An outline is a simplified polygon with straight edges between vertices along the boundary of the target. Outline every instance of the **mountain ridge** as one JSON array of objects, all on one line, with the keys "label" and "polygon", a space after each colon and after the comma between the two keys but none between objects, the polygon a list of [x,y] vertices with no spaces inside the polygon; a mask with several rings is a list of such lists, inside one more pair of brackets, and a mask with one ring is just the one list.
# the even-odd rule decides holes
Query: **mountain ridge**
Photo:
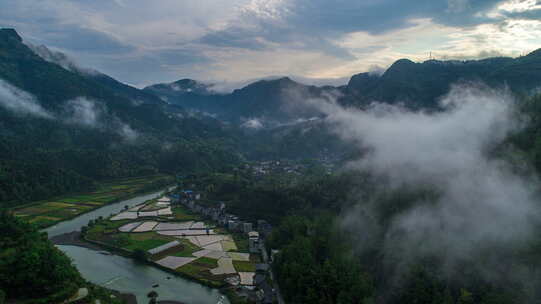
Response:
[{"label": "mountain ridge", "polygon": [[[324,98],[323,94],[335,91],[343,95],[337,99],[342,105],[362,107],[374,101],[393,104],[400,103],[413,109],[438,107],[438,100],[448,92],[452,84],[467,82],[483,82],[490,86],[499,87],[508,86],[513,92],[527,95],[535,92],[541,84],[541,48],[523,56],[515,58],[507,57],[495,57],[476,60],[429,60],[422,62],[415,62],[406,58],[398,59],[381,75],[365,72],[352,75],[345,86],[313,86],[294,81],[287,77],[256,81],[226,94],[207,92],[199,94],[194,90],[188,93],[173,94],[165,87],[159,92],[150,86],[145,89],[173,103],[192,109],[209,112],[230,118],[249,117],[290,118],[290,113],[284,110],[284,105],[290,105],[284,92],[270,92],[269,88],[276,90],[298,90],[308,97],[317,98]],[[197,80],[189,79],[190,83],[201,84]]]}]

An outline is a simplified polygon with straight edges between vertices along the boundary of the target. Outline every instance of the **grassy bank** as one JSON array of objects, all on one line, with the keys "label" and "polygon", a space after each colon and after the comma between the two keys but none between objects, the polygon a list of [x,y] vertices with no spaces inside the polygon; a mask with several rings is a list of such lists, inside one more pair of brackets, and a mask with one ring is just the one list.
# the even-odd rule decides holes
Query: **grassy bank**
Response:
[{"label": "grassy bank", "polygon": [[174,182],[171,177],[163,175],[148,176],[119,179],[100,183],[95,191],[83,193],[77,193],[65,195],[42,201],[38,201],[13,209],[15,216],[20,217],[31,223],[35,224],[39,229],[48,227],[60,222],[74,218],[82,214],[92,211],[105,205],[124,200],[143,193],[157,190]]}]

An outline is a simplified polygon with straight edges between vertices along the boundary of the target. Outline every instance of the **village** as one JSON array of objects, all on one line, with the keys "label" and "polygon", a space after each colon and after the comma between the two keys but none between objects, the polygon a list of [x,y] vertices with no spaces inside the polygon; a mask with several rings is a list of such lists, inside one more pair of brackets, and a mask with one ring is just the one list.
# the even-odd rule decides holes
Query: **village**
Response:
[{"label": "village", "polygon": [[146,260],[163,269],[184,275],[213,287],[224,287],[238,297],[247,299],[253,303],[274,303],[275,291],[269,264],[272,258],[268,256],[263,239],[272,232],[272,226],[263,219],[252,222],[243,221],[233,214],[226,213],[226,204],[220,201],[210,206],[202,203],[201,194],[191,190],[176,189],[158,198],[131,208],[126,208],[121,212],[108,218],[91,223],[85,231],[85,239],[98,244],[120,248],[136,258],[143,255]]},{"label": "village", "polygon": [[255,177],[261,177],[272,174],[289,174],[301,176],[308,169],[315,167],[315,164],[323,169],[325,173],[330,174],[334,171],[336,165],[337,159],[335,156],[325,155],[324,155],[312,160],[314,162],[302,162],[284,159],[278,160],[267,160],[249,163],[245,163],[242,168],[246,170],[250,170]]}]

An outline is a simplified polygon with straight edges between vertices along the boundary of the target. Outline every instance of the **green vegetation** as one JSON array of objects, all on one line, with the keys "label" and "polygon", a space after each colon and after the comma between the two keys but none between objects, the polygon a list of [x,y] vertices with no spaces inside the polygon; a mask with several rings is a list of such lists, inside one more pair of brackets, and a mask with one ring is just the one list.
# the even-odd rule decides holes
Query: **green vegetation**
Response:
[{"label": "green vegetation", "polygon": [[140,249],[135,249],[132,254],[132,258],[140,262],[144,262],[148,261],[149,255],[147,251]]},{"label": "green vegetation", "polygon": [[237,250],[235,251],[242,252],[248,252],[249,250],[249,244],[247,235],[243,233],[231,233],[232,237],[237,247]]},{"label": "green vegetation", "polygon": [[15,215],[35,224],[40,228],[50,226],[58,222],[75,217],[80,214],[98,208],[103,205],[127,198],[139,193],[162,188],[172,183],[172,179],[166,176],[160,175],[120,179],[99,183],[94,191],[56,197],[50,200],[34,202],[22,207],[15,209]]},{"label": "green vegetation", "polygon": [[224,284],[223,282],[224,276],[220,276],[212,275],[210,272],[211,269],[218,267],[217,260],[210,258],[205,257],[201,257],[191,263],[182,266],[176,270],[178,272],[200,281],[208,285],[218,287],[222,286]]},{"label": "green vegetation", "polygon": [[173,210],[175,220],[182,221],[193,221],[200,220],[201,216],[192,212],[181,205],[174,205],[176,206],[172,207],[172,212]]},{"label": "green vegetation", "polygon": [[[213,118],[189,115],[181,108],[168,106],[157,97],[119,82],[105,75],[92,75],[67,70],[58,65],[45,61],[24,44],[15,31],[1,29],[0,34],[0,80],[33,95],[54,120],[32,115],[21,115],[0,107],[0,118],[3,132],[0,136],[0,208],[6,208],[70,193],[93,191],[97,183],[112,179],[159,174],[171,174],[229,167],[238,162],[239,156],[234,150],[236,143],[236,131],[227,129]],[[96,106],[96,125],[91,126],[67,122],[61,118],[71,115],[68,104],[79,97]],[[128,137],[121,128],[130,130]],[[133,103],[134,99],[142,103]]]},{"label": "green vegetation", "polygon": [[207,257],[201,257],[194,261],[194,264],[198,265],[198,266],[210,269],[217,268],[218,266],[218,260],[216,259],[211,258]]},{"label": "green vegetation", "polygon": [[[215,206],[222,201],[226,203],[227,212],[253,222],[263,218],[275,226],[266,243],[268,249],[280,249],[272,268],[288,303],[343,304],[347,303],[426,304],[499,304],[539,302],[541,283],[537,270],[541,264],[541,244],[537,236],[519,246],[488,247],[479,256],[467,255],[455,265],[443,265],[440,257],[429,254],[404,262],[405,251],[390,257],[386,243],[401,239],[401,233],[388,233],[392,222],[417,204],[433,204],[439,193],[428,185],[410,186],[388,192],[379,185],[385,182],[368,174],[348,171],[332,175],[316,162],[303,162],[300,171],[256,174],[244,158],[305,158],[323,150],[338,151],[342,158],[361,155],[342,142],[324,123],[312,122],[263,130],[255,135],[214,119],[190,114],[181,108],[165,104],[156,96],[119,83],[104,75],[90,75],[69,71],[40,58],[25,45],[14,31],[1,30],[0,35],[0,79],[35,96],[44,109],[54,117],[63,117],[69,100],[81,97],[92,100],[101,111],[99,128],[69,124],[62,120],[15,114],[2,107],[0,113],[2,128],[0,140],[0,209],[14,210],[14,217],[3,212],[0,218],[0,302],[35,303],[56,303],[71,297],[78,288],[85,286],[92,290],[88,300],[98,299],[103,303],[117,303],[107,290],[85,283],[67,258],[36,230],[73,217],[121,198],[160,187],[172,182],[165,174],[182,176],[183,186],[206,193],[200,204]],[[508,84],[513,92],[529,92],[539,86],[540,50],[519,58],[498,58],[449,64],[433,61],[417,64],[405,59],[395,62],[382,77],[365,74],[355,75],[348,85],[339,89],[344,94],[337,102],[347,105],[364,105],[369,101],[406,102],[408,107],[437,109],[436,99],[448,91],[449,84],[458,80],[484,79],[489,85]],[[224,112],[229,118],[256,117],[264,113],[281,119],[276,111],[284,101],[280,92],[285,89],[301,89],[319,96],[325,89],[300,85],[286,78],[258,82],[229,94],[197,98],[188,102]],[[489,152],[495,156],[511,160],[515,170],[526,175],[541,171],[541,95],[521,100],[518,116],[528,117],[527,126],[509,137],[505,143]],[[187,257],[200,248],[183,239],[180,246],[150,257],[146,251],[179,238],[160,235],[154,232],[120,233],[117,228],[131,221],[99,220],[90,222],[83,232],[87,238],[130,251],[140,261],[155,260],[167,254]],[[215,286],[222,286],[224,276],[213,276],[209,271],[217,266],[217,261],[209,258],[199,258],[175,271]],[[361,251],[358,247],[358,233],[347,233],[337,222],[356,205],[362,212],[367,204],[375,206],[355,220],[371,223],[376,228],[362,232],[368,243]],[[173,209],[175,221],[199,220],[200,216],[176,205]],[[259,259],[254,257],[248,262],[233,262],[237,271],[253,271]],[[245,234],[233,234],[239,252],[248,251],[248,241]],[[130,140],[118,132],[118,122],[125,124],[135,132],[137,140]],[[512,278],[514,274],[530,278],[526,283],[518,283]],[[489,280],[479,269],[492,267]],[[541,236],[541,228],[533,227],[533,235]],[[221,100],[221,106],[209,104]],[[146,210],[156,209],[151,203]]]},{"label": "green vegetation", "polygon": [[233,263],[234,267],[237,272],[254,272],[256,271],[256,267],[255,263],[251,262],[243,261],[233,261]]},{"label": "green vegetation", "polygon": [[79,288],[85,287],[89,289],[89,296],[85,298],[84,303],[92,303],[98,299],[105,304],[122,304],[119,299],[111,298],[111,292],[105,289],[86,282],[80,275],[77,270],[72,264],[70,259],[48,241],[45,234],[41,233],[32,225],[5,212],[0,212],[0,303],[4,303],[4,297],[9,303],[13,302],[27,304],[40,304],[59,303],[72,297]]},{"label": "green vegetation", "polygon": [[181,244],[182,244],[182,248],[179,252],[179,250],[173,253],[173,256],[184,257],[192,257],[194,252],[201,250],[201,248],[195,245],[188,240],[186,239],[178,239]]},{"label": "green vegetation", "polygon": [[54,302],[70,297],[84,282],[75,268],[71,265],[71,261],[48,241],[45,236],[39,232],[32,226],[4,212],[0,216],[0,270],[0,288],[6,292],[8,299],[23,299],[46,298]]},{"label": "green vegetation", "polygon": [[[137,233],[121,234],[122,238],[125,242],[121,247],[128,250],[132,251],[136,249],[147,250],[157,247],[170,242],[177,239],[176,238],[160,235],[154,232],[146,232],[142,233]],[[124,236],[128,236],[125,239]]]},{"label": "green vegetation", "polygon": [[289,303],[373,303],[375,292],[373,279],[355,256],[350,255],[351,249],[347,247],[339,232],[333,230],[331,224],[334,218],[327,216],[321,216],[312,221],[302,217],[287,217],[277,231],[273,233],[271,243],[272,248],[281,248],[281,252],[277,257],[274,267],[281,290]]}]

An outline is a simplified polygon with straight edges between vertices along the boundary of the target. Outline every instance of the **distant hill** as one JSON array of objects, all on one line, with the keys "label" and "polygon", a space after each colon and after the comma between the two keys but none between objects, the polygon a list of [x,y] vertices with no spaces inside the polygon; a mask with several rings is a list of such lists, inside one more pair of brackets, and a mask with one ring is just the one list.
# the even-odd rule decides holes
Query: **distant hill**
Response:
[{"label": "distant hill", "polygon": [[343,87],[344,97],[341,103],[361,105],[368,102],[375,101],[390,103],[400,102],[413,108],[428,107],[434,107],[437,103],[437,99],[447,93],[451,85],[462,82],[478,81],[494,87],[500,87],[507,86],[516,93],[529,95],[536,92],[537,88],[541,85],[541,50],[533,52],[526,56],[515,58],[501,57],[478,60],[458,61],[454,60],[448,61],[431,60],[420,63],[415,63],[407,59],[402,59],[397,61],[389,67],[385,73],[379,76],[362,73],[353,76],[347,86]]},{"label": "distant hill", "polygon": [[[516,58],[501,57],[466,61],[451,60],[447,61],[433,60],[417,63],[407,59],[401,59],[392,64],[382,75],[363,73],[353,75],[347,85],[339,87],[326,86],[320,87],[305,85],[286,78],[257,81],[229,94],[217,94],[209,91],[209,87],[194,80],[185,79],[174,83],[149,86],[145,90],[160,96],[163,100],[189,108],[222,115],[229,118],[248,117],[262,117],[282,121],[318,115],[314,108],[307,108],[306,104],[298,101],[304,98],[317,98],[328,92],[335,91],[340,93],[339,103],[349,106],[362,106],[374,101],[389,103],[401,103],[410,108],[436,107],[438,98],[446,94],[452,84],[464,82],[482,82],[488,85],[498,87],[507,86],[516,93],[528,95],[536,93],[541,84],[541,49],[522,57]],[[292,96],[293,91],[299,96]]]},{"label": "distant hill", "polygon": [[303,118],[308,118],[320,115],[319,111],[303,103],[298,103],[298,98],[307,98],[315,96],[320,96],[325,89],[314,86],[305,85],[294,81],[287,77],[283,77],[278,79],[257,81],[226,95],[211,91],[209,86],[199,83],[195,80],[185,79],[169,84],[160,84],[147,87],[143,90],[151,92],[170,103],[197,110],[219,115],[226,119],[239,120],[253,118],[259,118],[273,122],[277,124],[288,122],[294,119]]}]

